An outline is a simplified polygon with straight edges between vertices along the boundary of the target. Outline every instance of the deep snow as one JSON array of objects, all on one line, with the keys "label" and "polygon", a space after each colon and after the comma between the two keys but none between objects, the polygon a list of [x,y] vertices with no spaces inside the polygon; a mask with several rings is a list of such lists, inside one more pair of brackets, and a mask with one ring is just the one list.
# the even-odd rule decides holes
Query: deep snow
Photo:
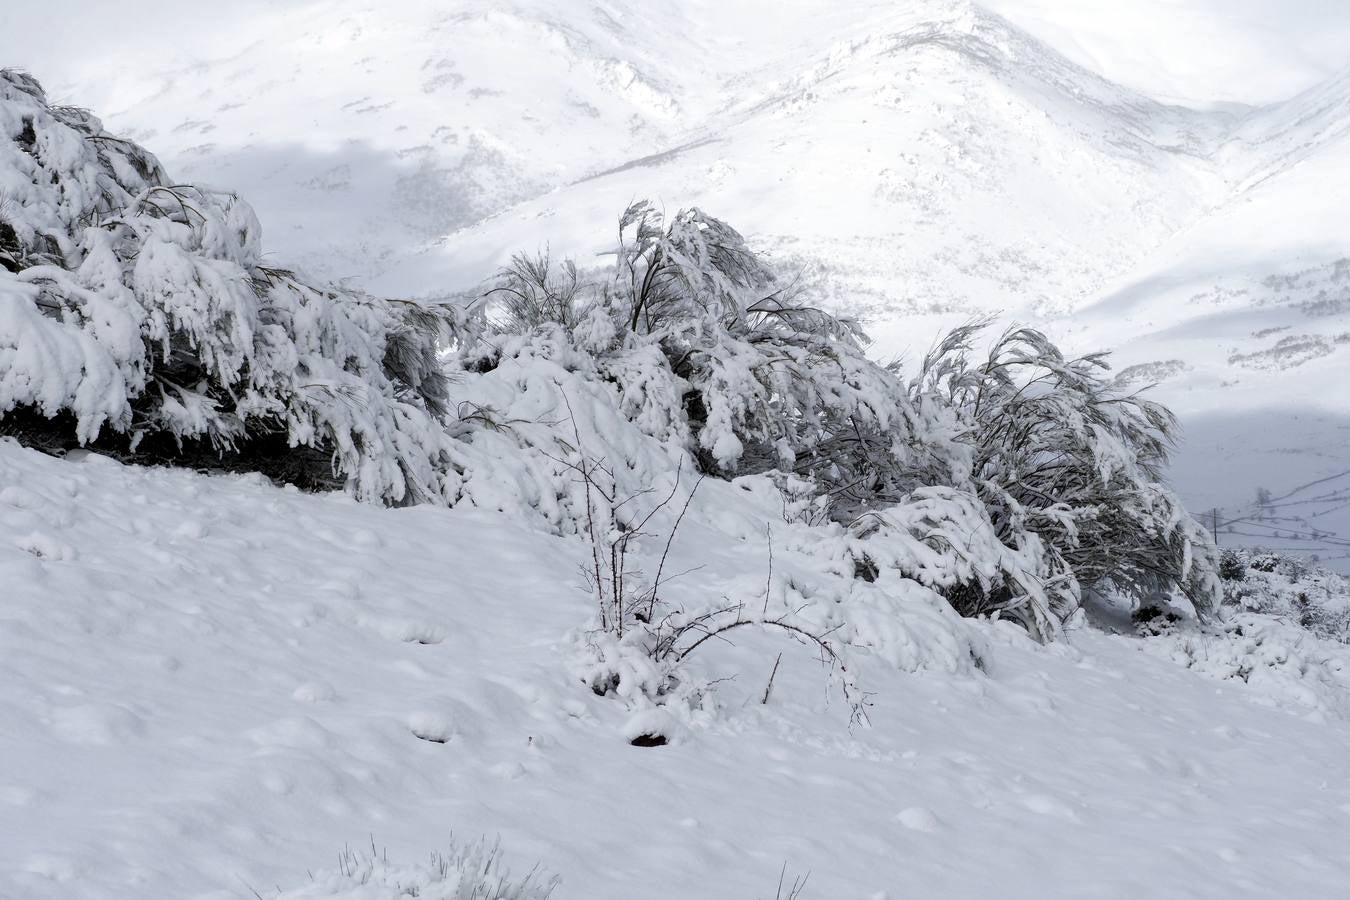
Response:
[{"label": "deep snow", "polygon": [[[95,456],[59,461],[0,441],[0,752],[1,896],[8,898],[235,898],[306,886],[309,872],[336,868],[339,850],[376,844],[393,861],[416,862],[450,840],[500,835],[510,866],[521,873],[537,862],[564,878],[557,897],[738,898],[772,896],[780,869],[811,874],[807,897],[1339,897],[1349,873],[1350,784],[1344,775],[1346,651],[1328,643],[1303,649],[1329,661],[1324,681],[1270,669],[1270,679],[1216,680],[1176,664],[1171,644],[1082,628],[1046,648],[1007,625],[975,625],[987,670],[904,672],[874,656],[862,659],[862,676],[873,695],[872,728],[847,729],[847,715],[807,650],[760,637],[717,651],[695,665],[716,687],[717,710],[688,720],[671,746],[643,749],[626,744],[623,705],[594,695],[574,676],[575,632],[589,610],[575,573],[584,549],[495,513],[466,509],[388,509],[266,486],[260,479],[129,468]],[[735,540],[706,522],[686,532],[683,553],[710,561],[689,589],[724,590],[765,558],[763,539]],[[776,651],[786,650],[769,705],[758,703]]]}]

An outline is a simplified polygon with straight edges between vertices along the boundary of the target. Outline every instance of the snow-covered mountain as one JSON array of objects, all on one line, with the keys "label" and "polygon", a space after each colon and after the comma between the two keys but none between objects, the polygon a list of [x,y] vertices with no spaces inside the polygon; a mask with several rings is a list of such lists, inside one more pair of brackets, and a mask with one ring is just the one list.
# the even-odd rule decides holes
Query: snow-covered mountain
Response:
[{"label": "snow-covered mountain", "polygon": [[1274,108],[1258,110],[1243,118],[1211,155],[1232,186],[1228,195],[1195,224],[1177,233],[1115,285],[1103,291],[1094,305],[1070,318],[1069,327],[1095,329],[1098,340],[1113,332],[1168,347],[1190,365],[1208,369],[1208,388],[1223,389],[1227,405],[1266,406],[1289,386],[1258,374],[1297,369],[1306,389],[1319,380],[1319,359],[1334,369],[1350,303],[1350,224],[1337,202],[1350,184],[1350,77],[1348,73]]},{"label": "snow-covered mountain", "polygon": [[[1168,107],[1103,81],[991,14],[966,3],[927,2],[900,6],[792,4],[763,30],[754,3],[731,4],[731,22],[712,21],[709,7],[591,6],[563,17],[548,5],[415,5],[396,20],[346,4],[305,7],[271,26],[280,35],[228,58],[118,87],[109,122],[157,145],[173,171],[256,195],[274,245],[330,274],[364,276],[377,288],[420,293],[475,283],[515,249],[550,242],[555,250],[588,255],[607,241],[617,212],[634,196],[705,207],[733,221],[857,309],[883,314],[1010,308],[1020,312],[1068,310],[1216,202],[1223,184],[1202,156],[1224,131],[1229,116]],[[360,209],[364,228],[345,228],[352,209]]]},{"label": "snow-covered mountain", "polygon": [[1280,102],[1328,78],[1345,65],[1345,47],[1350,36],[1350,6],[1326,0],[1129,0],[980,0],[984,4],[1098,73],[1165,101],[1200,107],[1227,104],[1262,105]]},{"label": "snow-covered mountain", "polygon": [[[1114,346],[1119,362],[1141,381],[1159,381],[1158,391],[1182,416],[1190,434],[1177,475],[1197,508],[1221,507],[1235,543],[1270,543],[1328,557],[1345,568],[1350,522],[1344,503],[1350,492],[1350,394],[1344,389],[1350,366],[1350,222],[1340,202],[1350,189],[1350,76],[1349,72],[1278,106],[1252,112],[1212,155],[1232,185],[1231,194],[1202,219],[1179,233],[1104,291],[1095,302],[1059,323],[1077,346]],[[1280,496],[1315,481],[1278,515],[1253,504],[1258,487]]]},{"label": "snow-covered mountain", "polygon": [[662,154],[634,159],[450,235],[428,263],[489,269],[506,247],[528,246],[544,238],[583,256],[602,248],[615,214],[634,195],[700,205],[729,218],[847,308],[882,319],[927,312],[969,314],[978,310],[1007,309],[1038,315],[1075,308],[1102,283],[1200,215],[1222,185],[1200,156],[1223,127],[1224,117],[1168,108],[1108,84],[976,7],[884,10],[805,58],[795,55],[767,62],[726,113]]},{"label": "snow-covered mountain", "polygon": [[[1075,310],[1226,199],[1233,188],[1284,157],[1327,142],[1304,122],[1308,109],[1344,96],[1337,84],[1253,116],[1167,106],[1102,79],[978,5],[950,0],[775,4],[771,16],[754,0],[650,8],[650,4],[408,2],[395,18],[351,0],[284,7],[211,45],[217,56],[166,69],[150,65],[70,78],[59,90],[103,110],[110,125],[155,145],[173,173],[239,189],[256,200],[274,248],[323,272],[395,291],[430,293],[474,284],[516,249],[543,245],[587,255],[606,246],[616,212],[633,196],[650,196],[673,207],[696,203],[732,221],[833,290],[837,302],[881,315],[1002,308],[1020,316]],[[361,228],[345,227],[359,210]]]},{"label": "snow-covered mountain", "polygon": [[544,2],[519,4],[414,2],[400,5],[398,17],[362,3],[335,1],[282,10],[253,19],[257,32],[222,43],[221,56],[170,69],[124,67],[112,76],[66,89],[111,114],[108,119],[135,139],[156,144],[177,174],[248,191],[272,226],[271,245],[329,275],[367,279],[401,266],[409,249],[592,171],[606,160],[662,149],[702,112],[694,104],[698,69],[674,63],[706,54],[671,28],[671,13],[597,6],[566,16]]},{"label": "snow-covered mountain", "polygon": [[[34,87],[4,109],[9,193],[0,192],[0,361],[8,406],[73,407],[43,385],[64,380],[84,406],[116,405],[130,389],[91,367],[108,344],[133,388],[174,361],[189,375],[117,411],[128,428],[240,412],[239,397],[346,412],[351,427],[387,412],[406,457],[431,454],[451,506],[390,507],[278,486],[259,476],[126,465],[81,449],[59,459],[0,442],[0,900],[478,898],[453,882],[465,868],[496,875],[481,857],[423,856],[500,834],[506,866],[562,875],[559,900],[965,897],[1339,898],[1350,875],[1344,844],[1350,789],[1340,771],[1350,732],[1350,606],[1343,579],[1259,554],[1223,560],[1223,614],[1212,624],[1090,597],[1044,645],[1010,620],[957,614],[960,590],[1039,561],[1036,545],[1002,546],[989,518],[952,516],[953,493],[914,491],[895,530],[844,529],[789,477],[690,478],[690,395],[652,343],[607,358],[603,315],[457,358],[445,396],[407,375],[439,361],[372,297],[366,315],[318,328],[339,292],[311,288],[285,271],[290,262],[382,292],[433,295],[475,286],[518,249],[607,263],[619,211],[635,196],[723,216],[837,306],[866,316],[879,355],[923,353],[943,325],[995,309],[1046,328],[1079,350],[1116,349],[1121,385],[1155,382],[1189,429],[1178,472],[1193,511],[1223,506],[1221,542],[1262,542],[1336,555],[1350,533],[1350,398],[1342,384],[1350,346],[1350,222],[1339,208],[1350,182],[1350,74],[1271,107],[1182,109],[1116,84],[971,3],[790,0],[405,1],[396,14],[359,0],[267,4],[246,0],[191,34],[199,59],[90,57],[47,88],[146,142],[176,176],[237,189],[258,206],[263,232],[239,202],[166,188],[132,215],[108,218],[159,171],[77,110],[48,110]],[[686,616],[702,650],[665,668],[597,623],[598,540],[629,547],[651,635]],[[335,435],[401,474],[367,430],[292,416],[291,446]],[[867,402],[856,357],[834,355],[840,397]],[[608,474],[610,527],[596,530],[588,468]],[[156,314],[196,297],[186,343]],[[961,459],[937,408],[921,435]],[[211,273],[238,296],[237,315],[197,286]],[[428,397],[453,409],[451,433],[427,428]],[[192,360],[217,344],[243,349],[210,371]],[[149,16],[140,25],[173,47],[173,25]],[[725,378],[723,395],[759,391],[754,377]],[[1192,526],[1176,506],[1162,506],[1169,535]],[[848,649],[848,672],[826,655],[821,635]],[[749,628],[701,639],[725,614]],[[727,339],[728,374],[751,369]],[[1133,462],[1109,447],[1092,469]]]}]

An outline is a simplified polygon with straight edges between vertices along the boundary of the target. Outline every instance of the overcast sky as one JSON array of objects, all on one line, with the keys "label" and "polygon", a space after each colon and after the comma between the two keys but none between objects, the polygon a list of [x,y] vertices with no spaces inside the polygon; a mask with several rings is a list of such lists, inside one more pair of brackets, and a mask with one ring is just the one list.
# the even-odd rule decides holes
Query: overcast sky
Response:
[{"label": "overcast sky", "polygon": [[[1079,62],[1116,80],[1164,99],[1195,103],[1222,101],[1264,103],[1282,99],[1350,65],[1350,0],[984,0],[984,5],[1002,13]],[[0,33],[0,64],[27,68],[51,86],[91,80],[117,66],[168,67],[201,58],[222,56],[265,37],[267,12],[305,4],[312,0],[230,0],[217,4],[190,0],[47,0],[45,3],[6,4],[4,29]]]}]

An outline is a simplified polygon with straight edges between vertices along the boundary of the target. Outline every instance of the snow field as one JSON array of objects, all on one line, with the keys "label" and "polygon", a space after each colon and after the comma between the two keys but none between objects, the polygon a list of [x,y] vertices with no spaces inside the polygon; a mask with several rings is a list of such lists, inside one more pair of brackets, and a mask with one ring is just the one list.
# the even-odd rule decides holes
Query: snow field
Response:
[{"label": "snow field", "polygon": [[[1010,625],[962,623],[977,633],[984,669],[902,671],[879,655],[855,654],[873,700],[871,728],[847,729],[847,713],[806,648],[756,635],[696,659],[693,673],[714,685],[709,705],[680,715],[671,745],[646,750],[627,744],[632,712],[581,685],[574,666],[589,603],[574,573],[585,552],[578,540],[552,537],[516,519],[470,508],[390,510],[272,487],[255,478],[124,467],[92,455],[62,461],[0,443],[0,720],[1,783],[0,897],[231,898],[333,884],[334,897],[381,897],[326,880],[343,848],[376,844],[394,865],[412,865],[450,844],[500,836],[508,869],[522,876],[537,862],[564,879],[555,897],[770,897],[780,869],[812,873],[807,896],[824,897],[1129,897],[1336,897],[1350,869],[1341,837],[1350,821],[1350,785],[1340,773],[1348,723],[1266,694],[1260,682],[1212,681],[1147,652],[1140,639],[1080,629],[1043,648]],[[681,582],[684,590],[729,590],[765,557],[764,539],[715,531],[705,520],[682,540],[682,552],[709,565]],[[758,702],[777,652],[784,652],[769,705]]]}]

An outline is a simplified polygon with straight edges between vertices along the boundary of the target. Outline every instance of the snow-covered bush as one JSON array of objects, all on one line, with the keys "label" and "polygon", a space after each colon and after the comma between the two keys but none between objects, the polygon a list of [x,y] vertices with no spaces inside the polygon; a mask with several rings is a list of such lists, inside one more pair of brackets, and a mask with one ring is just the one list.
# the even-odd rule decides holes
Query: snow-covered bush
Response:
[{"label": "snow-covered bush", "polygon": [[1077,609],[1078,589],[1071,571],[1035,533],[1023,530],[1000,532],[982,498],[973,491],[942,486],[917,489],[896,505],[860,518],[851,529],[859,536],[868,538],[867,560],[898,571],[942,595],[962,616],[998,615],[1018,622],[1041,641],[1053,640],[1063,621]]},{"label": "snow-covered bush", "polygon": [[980,325],[957,329],[929,355],[912,381],[866,357],[859,327],[807,303],[729,225],[697,209],[681,211],[667,221],[646,202],[632,205],[620,218],[616,264],[606,276],[580,271],[569,262],[555,269],[547,258],[517,257],[487,293],[492,340],[461,353],[459,364],[467,373],[491,373],[525,347],[549,346],[554,359],[570,355],[569,371],[590,371],[611,387],[623,416],[648,436],[692,454],[700,471],[720,478],[763,472],[785,487],[784,504],[815,524],[840,521],[873,547],[867,566],[886,565],[943,595],[963,615],[997,614],[1017,619],[1042,640],[1051,638],[1088,589],[1119,589],[1142,597],[1178,590],[1204,615],[1218,597],[1214,546],[1165,483],[1163,472],[1176,423],[1161,405],[1112,390],[1101,355],[1069,360],[1041,333],[1025,328],[1007,332],[982,361],[972,357]]},{"label": "snow-covered bush", "polygon": [[[546,258],[517,257],[486,295],[496,302],[495,328],[508,334],[549,327],[595,359],[605,378],[620,386],[625,414],[651,428],[654,437],[676,440],[695,454],[702,471],[723,476],[780,469],[813,480],[840,518],[849,518],[877,503],[901,498],[932,466],[931,423],[921,423],[899,378],[864,355],[862,330],[853,322],[804,303],[732,227],[698,209],[682,210],[667,222],[649,203],[639,202],[625,211],[620,220],[616,263],[607,279],[588,276],[567,262],[556,271]],[[470,368],[489,369],[493,360],[478,358]]]},{"label": "snow-covered bush", "polygon": [[[642,381],[618,382],[607,374],[605,358],[584,350],[557,323],[545,323],[524,334],[498,333],[456,356],[452,390],[460,417],[454,431],[466,442],[461,502],[502,511],[555,532],[583,537],[584,581],[590,583],[595,615],[578,636],[577,676],[589,686],[636,706],[654,701],[682,707],[702,690],[698,670],[676,662],[682,653],[665,638],[679,632],[681,649],[709,628],[749,619],[724,636],[738,640],[754,634],[793,639],[787,623],[826,639],[847,665],[854,646],[902,670],[970,671],[978,655],[971,646],[979,631],[966,626],[941,596],[889,564],[915,558],[911,537],[862,538],[824,516],[812,483],[779,471],[728,478],[700,473],[680,429],[685,420],[635,413],[660,407],[628,402],[646,390],[665,391],[671,375],[659,348],[642,344],[630,349],[628,372],[646,372]],[[744,564],[744,579],[712,585],[694,571],[706,555],[755,548]],[[708,641],[685,661],[716,654],[726,640]],[[849,676],[836,665],[828,674],[838,692]],[[884,571],[865,573],[868,556],[887,564]],[[772,560],[765,550],[766,529],[772,524]]]},{"label": "snow-covered bush", "polygon": [[314,873],[308,885],[274,894],[276,900],[402,900],[407,897],[422,900],[548,900],[560,880],[534,869],[519,881],[512,880],[502,863],[498,844],[480,841],[466,846],[452,845],[448,851],[433,853],[427,862],[419,865],[391,864],[385,855],[346,848],[338,854],[338,870]]},{"label": "snow-covered bush", "polygon": [[1152,618],[1137,623],[1140,634],[1148,638],[1143,646],[1210,677],[1243,682],[1256,701],[1318,716],[1344,717],[1350,714],[1350,579],[1299,558],[1261,549],[1224,548],[1219,568],[1224,600],[1213,622],[1192,624],[1158,608]]},{"label": "snow-covered bush", "polygon": [[[1060,619],[1077,607],[1081,589],[1115,588],[1140,599],[1179,590],[1203,617],[1213,609],[1219,598],[1218,557],[1212,541],[1165,482],[1165,469],[1177,426],[1169,410],[1136,394],[1122,394],[1103,375],[1108,369],[1103,353],[1069,359],[1039,331],[1019,327],[1003,333],[983,358],[975,358],[974,344],[984,325],[977,323],[954,329],[926,358],[911,388],[916,406],[940,405],[952,410],[961,425],[959,440],[971,450],[968,488],[979,497],[1002,544],[1036,554],[1052,617]],[[977,586],[962,589],[975,597],[958,603],[988,604],[987,589]],[[952,483],[962,485],[961,473],[953,472]]]},{"label": "snow-covered bush", "polygon": [[1223,599],[1225,607],[1273,616],[1295,624],[1321,637],[1350,644],[1350,579],[1301,559],[1271,551],[1229,548],[1222,551]]},{"label": "snow-covered bush", "polygon": [[[746,597],[724,596],[692,606],[670,601],[664,587],[680,574],[668,572],[665,563],[705,476],[700,476],[687,487],[681,481],[683,465],[678,463],[670,492],[658,497],[649,489],[622,495],[613,465],[587,454],[569,400],[569,419],[579,450],[559,460],[573,472],[585,498],[583,535],[591,558],[582,566],[582,576],[596,602],[598,627],[588,638],[591,661],[582,678],[597,695],[615,694],[636,707],[664,704],[677,695],[688,705],[701,705],[701,690],[681,675],[687,659],[710,641],[726,642],[732,633],[755,629],[772,632],[813,647],[850,706],[852,723],[866,720],[866,702],[838,643],[830,635],[837,629],[822,625],[789,603],[771,602],[772,572],[770,568],[762,594]],[[639,543],[656,542],[655,567],[648,575],[639,568]],[[667,741],[644,730],[634,737],[651,747]],[[654,521],[665,524],[664,536],[655,530]]]},{"label": "snow-covered bush", "polygon": [[1343,643],[1322,639],[1308,629],[1267,614],[1240,611],[1210,623],[1180,623],[1162,630],[1141,643],[1146,652],[1164,656],[1208,677],[1245,683],[1255,701],[1296,711],[1344,718],[1350,714],[1350,649]]},{"label": "snow-covered bush", "polygon": [[436,358],[437,342],[447,339],[460,318],[450,307],[378,299],[358,292],[309,284],[293,272],[262,263],[259,224],[249,206],[236,196],[172,182],[149,152],[105,132],[99,120],[85,111],[50,105],[36,80],[5,70],[0,73],[0,428],[34,429],[34,420],[46,420],[74,444],[96,442],[122,453],[183,459],[246,455],[286,457],[292,448],[305,448],[359,498],[404,502],[454,497],[452,446],[441,423],[447,397],[445,377]]}]

